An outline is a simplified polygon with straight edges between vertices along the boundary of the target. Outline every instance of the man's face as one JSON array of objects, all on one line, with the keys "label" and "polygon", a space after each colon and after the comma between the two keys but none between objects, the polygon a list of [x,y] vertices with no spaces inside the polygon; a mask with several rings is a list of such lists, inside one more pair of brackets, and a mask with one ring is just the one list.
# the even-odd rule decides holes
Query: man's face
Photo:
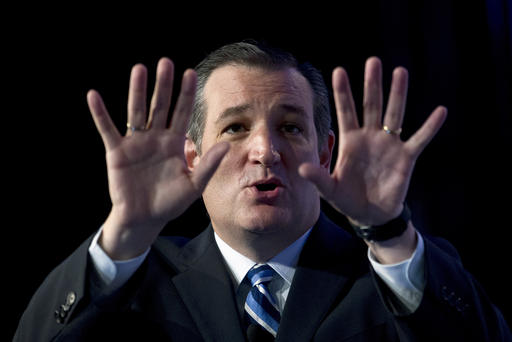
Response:
[{"label": "man's face", "polygon": [[302,233],[313,225],[318,217],[320,208],[319,195],[313,184],[299,176],[298,168],[303,162],[319,163],[329,168],[331,148],[327,147],[319,154],[313,115],[313,94],[309,83],[297,70],[290,68],[278,71],[270,71],[254,67],[228,65],[217,69],[211,75],[205,86],[204,93],[207,111],[202,146],[204,152],[218,142],[230,142],[230,149],[204,191],[203,198],[213,226],[220,235],[248,232],[259,234],[276,233],[293,234]]}]

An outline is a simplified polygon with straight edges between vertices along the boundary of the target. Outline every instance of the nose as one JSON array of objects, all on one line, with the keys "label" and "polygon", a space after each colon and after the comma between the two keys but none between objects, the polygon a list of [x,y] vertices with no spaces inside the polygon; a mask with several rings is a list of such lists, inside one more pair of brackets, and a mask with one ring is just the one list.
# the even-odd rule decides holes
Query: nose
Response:
[{"label": "nose", "polygon": [[249,159],[252,163],[259,164],[265,167],[270,167],[277,163],[281,161],[281,155],[277,148],[276,143],[276,138],[268,128],[262,128],[257,131],[253,132],[253,138],[249,142]]}]

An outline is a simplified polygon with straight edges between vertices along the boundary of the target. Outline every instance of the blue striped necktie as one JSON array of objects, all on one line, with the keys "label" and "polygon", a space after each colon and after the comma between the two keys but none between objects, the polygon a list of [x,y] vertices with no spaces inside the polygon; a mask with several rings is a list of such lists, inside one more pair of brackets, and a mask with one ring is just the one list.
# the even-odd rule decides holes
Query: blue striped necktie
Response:
[{"label": "blue striped necktie", "polygon": [[277,333],[280,321],[280,313],[276,301],[269,291],[268,285],[275,275],[275,271],[269,266],[265,264],[257,264],[247,273],[247,277],[253,286],[247,297],[245,304],[245,311],[251,322],[259,325],[275,337]]}]

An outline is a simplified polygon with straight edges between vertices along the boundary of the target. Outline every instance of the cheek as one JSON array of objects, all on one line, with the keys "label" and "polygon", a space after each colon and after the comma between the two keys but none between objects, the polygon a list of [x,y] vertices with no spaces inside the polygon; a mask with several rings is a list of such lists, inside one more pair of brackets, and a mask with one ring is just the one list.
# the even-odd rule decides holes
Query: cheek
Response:
[{"label": "cheek", "polygon": [[239,165],[230,150],[225,157],[208,183],[203,195],[205,195],[212,199],[216,197],[216,201],[229,200],[233,195],[233,194],[238,187],[239,182],[237,179]]},{"label": "cheek", "polygon": [[287,168],[294,171],[298,174],[298,167],[304,163],[320,164],[320,160],[316,146],[304,145],[302,146],[290,146],[286,150],[282,155],[282,159]]},{"label": "cheek", "polygon": [[301,177],[297,174],[295,179],[293,179],[292,186],[291,194],[293,198],[294,203],[300,206],[305,205],[309,203],[319,197],[319,193],[315,185],[309,181]]},{"label": "cheek", "polygon": [[[285,163],[288,170],[288,176],[290,180],[295,196],[317,195],[318,192],[314,184],[299,175],[298,168],[304,163],[319,164],[319,158],[317,150],[312,151],[311,149],[295,149],[283,162]],[[304,200],[304,198],[299,198],[299,200]]]}]

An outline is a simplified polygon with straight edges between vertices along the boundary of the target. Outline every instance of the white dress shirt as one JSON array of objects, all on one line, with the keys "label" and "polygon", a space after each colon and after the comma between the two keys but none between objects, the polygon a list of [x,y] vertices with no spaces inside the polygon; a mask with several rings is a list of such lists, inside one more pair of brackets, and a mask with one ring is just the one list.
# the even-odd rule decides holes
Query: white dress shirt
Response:
[{"label": "white dress shirt", "polygon": [[[412,312],[416,310],[421,301],[425,285],[424,268],[424,243],[421,234],[417,233],[418,239],[416,249],[411,258],[396,264],[387,265],[379,264],[368,249],[368,257],[374,270],[406,307]],[[143,254],[130,260],[116,261],[111,259],[97,243],[102,231],[102,227],[94,238],[89,248],[89,253],[95,268],[105,285],[110,285],[114,288],[122,286],[135,272],[145,259],[150,249],[146,250]],[[311,231],[311,228],[301,237],[266,263],[275,270],[280,276],[269,284],[269,290],[277,301],[280,309],[282,311],[288,295],[300,253]],[[237,286],[241,283],[247,273],[256,263],[233,249],[216,234],[214,234],[216,242]]]},{"label": "white dress shirt", "polygon": [[141,255],[132,259],[119,261],[117,260],[112,260],[99,245],[98,240],[102,232],[103,228],[102,226],[93,239],[89,248],[89,255],[90,255],[94,266],[99,276],[105,285],[112,285],[114,289],[119,288],[132,276],[144,261],[150,250],[149,248]]},{"label": "white dress shirt", "polygon": [[[271,293],[276,300],[280,311],[284,310],[284,305],[289,292],[300,253],[312,229],[310,229],[293,243],[266,263],[273,268],[280,277],[275,277],[268,286]],[[226,243],[215,233],[215,240],[228,267],[236,283],[236,286],[240,285],[247,273],[257,263],[236,251]]]}]

